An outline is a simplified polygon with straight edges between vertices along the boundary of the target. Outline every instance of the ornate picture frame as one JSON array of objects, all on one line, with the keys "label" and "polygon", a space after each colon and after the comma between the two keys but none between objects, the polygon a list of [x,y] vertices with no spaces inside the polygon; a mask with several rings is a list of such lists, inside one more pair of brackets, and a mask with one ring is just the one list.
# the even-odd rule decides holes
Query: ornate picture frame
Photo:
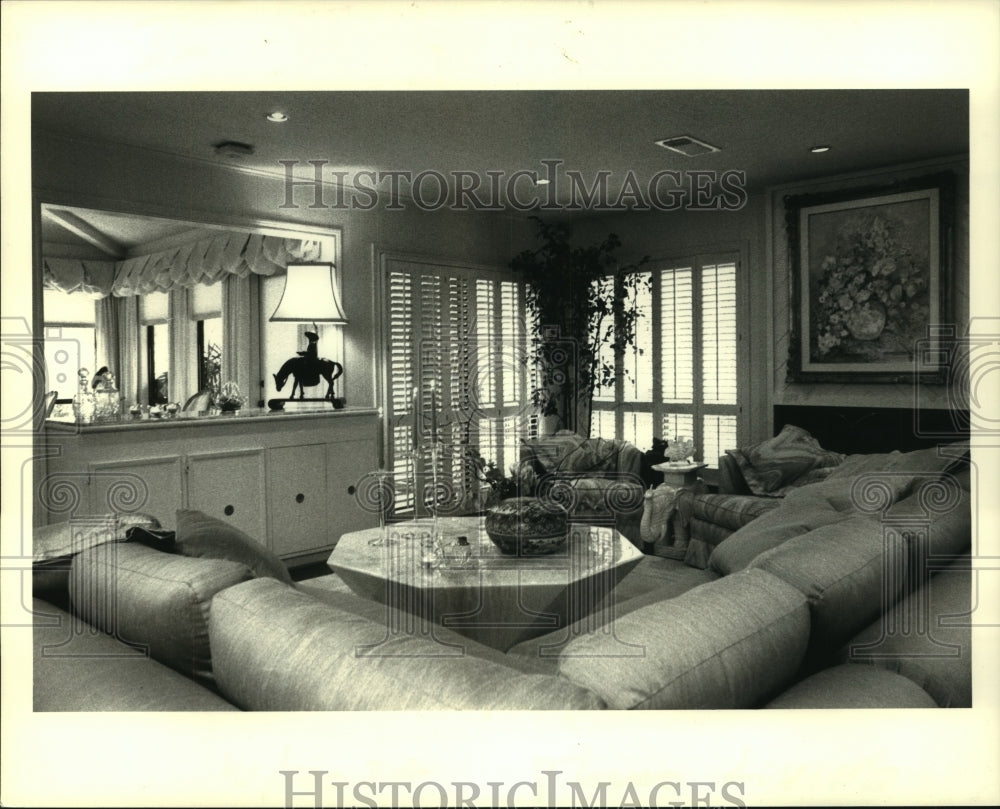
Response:
[{"label": "ornate picture frame", "polygon": [[788,372],[789,382],[894,383],[901,382],[944,383],[947,373],[946,358],[936,338],[952,322],[950,284],[954,188],[954,174],[944,173],[890,185],[785,197],[785,206],[791,273],[791,325]]}]

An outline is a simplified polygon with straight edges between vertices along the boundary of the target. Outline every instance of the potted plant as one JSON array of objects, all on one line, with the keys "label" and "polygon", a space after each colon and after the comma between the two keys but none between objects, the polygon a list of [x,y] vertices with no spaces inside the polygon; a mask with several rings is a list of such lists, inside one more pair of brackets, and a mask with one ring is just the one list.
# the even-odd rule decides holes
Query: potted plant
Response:
[{"label": "potted plant", "polygon": [[[637,271],[649,260],[646,256],[635,265],[621,266],[615,252],[622,246],[617,235],[612,233],[598,243],[588,246],[575,246],[571,243],[572,229],[562,222],[549,223],[533,216],[542,246],[523,251],[511,260],[511,268],[522,275],[526,283],[527,302],[535,317],[536,335],[526,360],[537,368],[538,382],[532,393],[532,401],[542,417],[557,417],[565,427],[584,435],[589,434],[590,404],[595,388],[614,386],[616,374],[613,357],[635,344],[636,324],[642,313],[628,301],[634,301],[640,286],[649,287],[651,280]],[[601,350],[610,346],[611,353]]]},{"label": "potted plant", "polygon": [[483,508],[488,507],[506,499],[529,496],[534,492],[535,476],[530,466],[524,464],[512,465],[507,476],[494,461],[485,459],[476,447],[467,447],[466,454],[471,468],[480,485]]}]

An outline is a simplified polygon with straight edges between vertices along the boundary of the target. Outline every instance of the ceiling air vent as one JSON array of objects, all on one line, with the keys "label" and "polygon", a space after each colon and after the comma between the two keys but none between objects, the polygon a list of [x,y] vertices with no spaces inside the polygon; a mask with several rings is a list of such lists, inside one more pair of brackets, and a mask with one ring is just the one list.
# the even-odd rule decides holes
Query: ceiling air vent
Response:
[{"label": "ceiling air vent", "polygon": [[666,149],[687,156],[692,157],[720,151],[720,149],[705,142],[697,139],[691,136],[684,135],[664,139],[656,141],[656,144]]},{"label": "ceiling air vent", "polygon": [[250,156],[254,153],[254,147],[249,144],[232,141],[226,141],[214,145],[214,151],[217,156],[224,157],[231,159],[238,159]]}]

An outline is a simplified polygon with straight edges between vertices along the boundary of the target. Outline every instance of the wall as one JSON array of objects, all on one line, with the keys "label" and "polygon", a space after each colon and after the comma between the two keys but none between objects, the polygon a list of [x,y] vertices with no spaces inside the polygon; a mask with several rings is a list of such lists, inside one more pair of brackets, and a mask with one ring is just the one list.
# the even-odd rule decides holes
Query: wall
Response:
[{"label": "wall", "polygon": [[[773,259],[773,291],[774,331],[772,347],[774,404],[871,407],[914,407],[915,390],[911,384],[883,384],[791,383],[786,380],[789,343],[791,336],[790,293],[790,264],[783,201],[784,196],[871,186],[951,170],[956,174],[953,250],[950,274],[953,317],[959,335],[964,334],[969,317],[969,165],[966,159],[951,159],[914,164],[802,183],[784,185],[771,189],[769,196],[770,215],[768,240]],[[948,390],[944,385],[923,385],[918,399],[923,407],[949,407]]]},{"label": "wall", "polygon": [[[422,211],[409,204],[401,211],[384,211],[381,206],[369,211],[308,207],[313,200],[312,188],[301,188],[295,193],[296,208],[281,208],[286,196],[282,176],[241,171],[205,160],[188,159],[137,148],[65,138],[35,132],[33,139],[32,185],[36,203],[46,202],[247,227],[270,223],[342,229],[342,303],[350,323],[344,330],[346,395],[349,405],[376,406],[376,280],[372,248],[430,255],[479,264],[505,266],[512,255],[530,243],[530,233],[523,219],[495,213]],[[333,205],[333,188],[324,191],[324,202]]]}]

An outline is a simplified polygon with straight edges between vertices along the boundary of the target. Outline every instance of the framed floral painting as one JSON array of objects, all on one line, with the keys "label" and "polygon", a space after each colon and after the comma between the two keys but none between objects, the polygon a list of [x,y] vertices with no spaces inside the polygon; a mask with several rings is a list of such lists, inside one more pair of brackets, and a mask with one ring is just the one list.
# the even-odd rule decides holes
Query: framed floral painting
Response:
[{"label": "framed floral painting", "polygon": [[792,272],[790,305],[792,320],[788,378],[798,382],[945,382],[945,353],[937,349],[935,335],[951,322],[949,307],[949,262],[952,221],[953,175],[943,174],[885,187],[786,197],[785,204]]}]

